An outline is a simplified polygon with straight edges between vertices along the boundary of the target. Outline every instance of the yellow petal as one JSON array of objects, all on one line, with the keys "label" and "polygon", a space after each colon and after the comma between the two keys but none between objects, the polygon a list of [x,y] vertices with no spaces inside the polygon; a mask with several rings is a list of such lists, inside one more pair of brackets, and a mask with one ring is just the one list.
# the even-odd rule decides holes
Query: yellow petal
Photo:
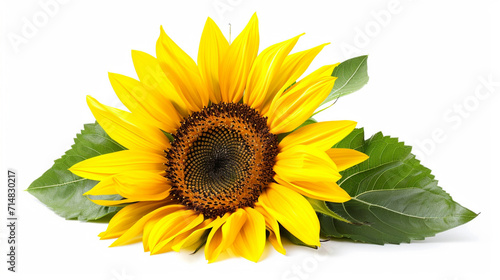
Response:
[{"label": "yellow petal", "polygon": [[118,109],[103,105],[93,98],[87,95],[87,102],[93,114],[97,121],[103,128],[110,137],[124,146],[129,149],[140,150],[162,154],[164,150],[170,147],[170,143],[168,139],[160,129],[142,122],[141,122],[130,113]]},{"label": "yellow petal", "polygon": [[356,150],[351,149],[333,148],[326,151],[327,155],[335,162],[339,171],[343,171],[344,170],[360,163],[368,159],[370,157],[365,154]]},{"label": "yellow petal", "polygon": [[280,176],[276,175],[274,178],[278,183],[288,188],[305,196],[316,199],[333,202],[340,203],[346,202],[351,199],[350,195],[335,182],[328,182],[326,181],[320,182],[298,181],[290,182],[281,178]]},{"label": "yellow petal", "polygon": [[147,241],[152,254],[156,254],[171,250],[172,241],[176,236],[185,232],[199,225],[204,219],[203,215],[199,214],[192,210],[184,209],[186,210],[180,210],[164,217],[156,223],[148,235],[143,237],[145,242]]},{"label": "yellow petal", "polygon": [[323,78],[327,77],[331,77],[333,70],[341,63],[337,63],[335,64],[322,66],[302,79],[301,82],[305,82],[306,83],[314,81]]},{"label": "yellow petal", "polygon": [[273,169],[280,177],[289,182],[298,181],[323,182],[335,182],[341,178],[333,161],[328,157],[326,153],[311,146],[298,145],[281,152],[276,156],[276,163]]},{"label": "yellow petal", "polygon": [[241,228],[240,232],[235,239],[233,244],[231,248],[236,254],[241,256],[249,260],[254,262],[258,262],[263,252],[265,247],[266,235],[266,223],[263,215],[256,210],[249,207],[244,208],[247,215],[246,221]]},{"label": "yellow petal", "polygon": [[110,221],[106,230],[99,235],[103,239],[118,238],[129,229],[140,219],[147,214],[154,210],[167,204],[169,202],[163,201],[158,202],[140,202],[129,205],[123,208],[116,214],[113,217]]},{"label": "yellow petal", "polygon": [[169,180],[156,172],[136,170],[125,173],[118,174],[112,177],[115,183],[115,187],[117,191],[121,196],[139,201],[162,200],[169,196],[170,186]]},{"label": "yellow petal", "polygon": [[110,195],[119,194],[116,190],[116,184],[114,180],[113,181],[113,176],[108,176],[102,180],[91,189],[82,195],[91,195],[95,196],[102,195]]},{"label": "yellow petal", "polygon": [[129,199],[119,201],[91,200],[100,205],[109,205],[128,203],[131,201],[138,201],[161,200],[165,199],[169,194],[170,184],[166,178],[156,172],[135,170],[124,173],[121,173],[111,176],[106,177],[90,190],[83,195],[93,195],[94,196],[118,194]]},{"label": "yellow petal", "polygon": [[182,233],[177,236],[173,239],[171,249],[174,251],[179,252],[183,248],[194,246],[195,244],[199,244],[203,242],[202,238],[210,226],[209,226],[213,221],[213,219],[207,219],[192,229],[188,231]]},{"label": "yellow petal", "polygon": [[267,189],[263,192],[259,198],[259,201],[263,208],[272,216],[276,218],[278,222],[292,234],[306,244],[313,246],[320,246],[319,237],[320,225],[316,214],[309,202],[301,195],[283,186],[273,183],[271,183]]},{"label": "yellow petal", "polygon": [[341,177],[334,163],[325,152],[311,146],[299,145],[290,148],[278,154],[274,168],[276,174],[274,178],[277,182],[303,195],[318,199],[336,202],[344,202],[350,200],[350,196],[341,188],[335,182]]},{"label": "yellow petal", "polygon": [[[206,232],[208,230],[214,228],[219,228],[226,221],[229,216],[229,213],[226,213],[224,216],[213,219],[208,219],[194,229],[189,233],[185,233],[176,237],[173,242],[172,250],[176,251],[180,251],[181,248],[186,248],[194,245],[200,243],[202,237]],[[205,247],[206,251],[208,247]]]},{"label": "yellow petal", "polygon": [[205,245],[205,257],[208,261],[210,263],[214,262],[218,257],[220,255],[221,249],[220,251],[220,246],[222,242],[222,231],[220,227],[216,227],[214,226],[211,230],[207,238],[207,241]]},{"label": "yellow petal", "polygon": [[182,117],[174,107],[170,100],[154,89],[145,85],[138,81],[129,77],[113,73],[109,73],[109,78],[112,86],[117,95],[125,106],[135,115],[141,117],[146,123],[150,124],[170,133],[174,132],[180,125]]},{"label": "yellow petal", "polygon": [[299,35],[291,39],[271,46],[262,51],[256,58],[250,71],[246,86],[245,93],[243,97],[244,103],[256,109],[260,109],[264,102],[264,101],[269,99],[268,96],[274,96],[275,92],[269,91],[269,87],[277,75],[286,57],[294,47],[301,35]]},{"label": "yellow petal", "polygon": [[292,54],[287,56],[279,70],[278,76],[276,75],[271,84],[269,90],[270,94],[264,102],[261,112],[263,114],[267,113],[268,110],[274,97],[285,91],[289,87],[300,78],[300,77],[307,69],[313,60],[317,55],[328,43],[310,49]]},{"label": "yellow petal", "polygon": [[114,242],[109,246],[119,246],[139,241],[142,236],[145,224],[151,219],[157,217],[162,217],[170,214],[185,208],[185,206],[177,204],[171,204],[173,205],[168,205],[160,207],[149,213],[145,215],[141,218],[131,227],[124,233]]},{"label": "yellow petal", "polygon": [[109,200],[90,199],[90,197],[89,200],[96,204],[103,206],[122,206],[125,204],[127,204],[137,202],[137,200],[133,199],[128,199],[110,200]]},{"label": "yellow petal", "polygon": [[222,99],[221,96],[219,82],[219,68],[222,63],[222,59],[230,45],[218,27],[212,19],[208,18],[205,25],[201,38],[198,54],[198,65],[202,77],[205,83],[210,96],[210,100],[215,103],[219,103]]},{"label": "yellow petal", "polygon": [[[149,244],[149,238],[151,231],[154,227],[158,221],[159,221],[165,217],[165,215],[160,215],[156,214],[158,215],[153,215],[144,223],[142,233],[142,240],[144,252],[148,252],[150,251]],[[172,214],[167,214],[167,216],[171,215]],[[173,212],[171,213],[175,213],[177,212]],[[181,211],[183,210],[178,210]]]},{"label": "yellow petal", "polygon": [[143,151],[124,150],[115,152],[90,158],[75,164],[69,170],[76,175],[88,179],[100,181],[104,180],[106,177],[121,173],[139,170],[144,170],[164,174],[165,166],[163,165],[165,161],[165,157],[161,155]]},{"label": "yellow petal", "polygon": [[235,212],[230,215],[222,226],[218,228],[214,226],[211,231],[207,239],[207,242],[205,246],[205,256],[209,263],[216,261],[220,253],[224,251],[232,245],[236,237],[239,233],[241,228],[246,221],[247,217],[246,212],[240,208]]},{"label": "yellow petal", "polygon": [[[273,98],[269,107],[274,107],[276,102],[286,93],[288,94],[290,91],[292,89],[299,84],[309,84],[322,78],[330,77],[334,70],[340,63],[330,65],[326,65],[321,67],[309,74],[298,82],[294,84],[295,80],[290,83],[287,82],[278,92]],[[266,111],[266,114],[271,114],[271,112]]]},{"label": "yellow petal", "polygon": [[279,144],[282,151],[284,151],[289,148],[298,145],[308,145],[323,151],[330,149],[333,145],[337,143],[352,132],[356,125],[356,122],[352,121],[327,121],[325,122],[321,122],[315,123],[301,127],[285,137]]},{"label": "yellow petal", "polygon": [[196,64],[191,57],[189,57],[166,33],[161,26],[161,32],[156,47],[156,54],[161,67],[165,74],[173,84],[180,88],[184,97],[185,97],[193,111],[197,111],[208,105],[209,95],[203,82],[200,73]]},{"label": "yellow petal", "polygon": [[167,77],[163,71],[158,60],[154,57],[146,53],[139,51],[132,51],[132,57],[135,69],[139,78],[142,83],[154,89],[162,94],[166,98],[171,101],[180,114],[184,116],[184,117],[188,115],[188,110],[191,106],[182,92],[181,88],[173,84]]},{"label": "yellow petal", "polygon": [[298,82],[278,98],[277,101],[272,104],[268,114],[268,124],[272,133],[277,134],[288,132],[293,130],[309,118],[316,109],[329,94],[337,77],[328,76],[317,79],[302,81]]},{"label": "yellow petal", "polygon": [[223,239],[221,246],[223,251],[231,246],[238,235],[240,230],[247,220],[247,215],[245,211],[241,208],[240,208],[231,214],[222,227]]},{"label": "yellow petal", "polygon": [[238,102],[241,100],[246,85],[248,74],[258,52],[259,44],[258,20],[256,14],[254,14],[245,28],[236,38],[232,44],[229,47],[225,55],[219,68],[219,76],[222,101],[227,102]]},{"label": "yellow petal", "polygon": [[268,237],[269,240],[272,245],[275,249],[277,251],[285,255],[286,254],[286,250],[284,248],[281,240],[280,231],[279,225],[276,219],[263,208],[259,202],[256,202],[254,208],[258,211],[264,216],[265,220],[266,226],[270,233]]},{"label": "yellow petal", "polygon": [[279,74],[274,78],[270,87],[272,92],[279,92],[281,88],[283,90],[299,79],[301,75],[305,72],[311,63],[314,59],[319,53],[328,43],[326,43],[310,49],[292,54],[287,56],[284,61],[282,67],[280,67]]},{"label": "yellow petal", "polygon": [[[191,227],[199,222],[199,220],[193,220],[190,225],[185,228],[182,233],[179,234],[166,240],[159,242],[151,252],[151,255],[156,254],[164,253],[165,252],[174,250],[173,247],[176,243],[174,243],[176,237],[185,236],[198,228],[196,227],[191,228]],[[202,245],[203,239],[200,238],[197,242],[196,245]]]}]

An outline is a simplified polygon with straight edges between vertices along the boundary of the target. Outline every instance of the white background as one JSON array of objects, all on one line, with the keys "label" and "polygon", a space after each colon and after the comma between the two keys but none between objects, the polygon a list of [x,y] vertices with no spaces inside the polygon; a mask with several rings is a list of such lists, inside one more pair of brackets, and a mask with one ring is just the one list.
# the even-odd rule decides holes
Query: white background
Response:
[{"label": "white background", "polygon": [[[30,1],[2,1],[1,70],[2,140],[2,185],[6,186],[5,174],[8,167],[17,170],[19,178],[18,194],[18,272],[14,274],[6,271],[6,228],[1,221],[0,276],[14,279],[90,279],[123,280],[132,279],[309,279],[421,279],[498,279],[498,202],[498,156],[500,88],[498,42],[493,42],[493,34],[497,35],[499,5],[484,1],[418,1],[403,0],[353,1],[271,1],[229,0],[169,1],[61,1],[48,9],[43,6],[50,0]],[[107,225],[67,221],[55,214],[24,190],[72,145],[72,139],[85,123],[94,122],[84,97],[89,93],[105,104],[120,106],[108,81],[107,71],[136,77],[130,55],[132,48],[153,54],[160,25],[191,57],[196,57],[201,32],[207,16],[213,17],[226,35],[231,22],[233,38],[239,33],[256,10],[259,17],[261,49],[306,31],[295,50],[303,50],[325,42],[331,42],[317,58],[310,69],[367,53],[370,81],[361,91],[340,99],[334,107],[318,116],[319,120],[351,119],[365,127],[368,136],[380,130],[413,146],[423,164],[431,168],[442,186],[461,204],[481,214],[468,224],[411,244],[381,246],[341,241],[327,242],[317,251],[288,244],[286,257],[278,253],[269,246],[258,264],[239,258],[229,258],[207,265],[202,252],[195,255],[170,253],[154,256],[144,253],[140,244],[116,248],[106,248],[112,241],[100,241],[97,236]],[[5,221],[6,190],[2,187],[0,204],[2,221]],[[36,30],[23,34],[23,28],[34,23]],[[488,90],[482,80],[494,81]],[[21,41],[16,44],[11,41],[14,37]]]}]

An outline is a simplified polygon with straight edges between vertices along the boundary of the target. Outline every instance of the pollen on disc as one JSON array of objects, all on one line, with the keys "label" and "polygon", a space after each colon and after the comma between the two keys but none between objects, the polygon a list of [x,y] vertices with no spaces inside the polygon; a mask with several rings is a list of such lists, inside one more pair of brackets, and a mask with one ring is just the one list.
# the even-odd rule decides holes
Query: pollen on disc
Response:
[{"label": "pollen on disc", "polygon": [[266,118],[262,117],[257,111],[244,104],[226,103],[220,103],[205,108],[201,111],[197,112],[186,118],[174,136],[174,140],[166,155],[168,161],[167,168],[167,177],[172,183],[171,193],[174,198],[189,208],[204,214],[206,218],[221,216],[228,212],[232,212],[240,208],[254,205],[264,188],[273,180],[275,159],[278,152],[276,136],[269,132]]}]

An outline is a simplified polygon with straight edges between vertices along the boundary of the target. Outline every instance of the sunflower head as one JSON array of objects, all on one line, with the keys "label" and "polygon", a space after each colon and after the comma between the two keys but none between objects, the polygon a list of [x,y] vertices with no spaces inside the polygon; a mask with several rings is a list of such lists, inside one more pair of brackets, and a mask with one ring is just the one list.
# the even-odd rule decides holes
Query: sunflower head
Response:
[{"label": "sunflower head", "polygon": [[206,218],[212,218],[233,212],[240,208],[253,207],[258,198],[267,185],[273,180],[274,173],[273,168],[278,150],[277,136],[269,132],[266,121],[256,110],[244,104],[232,103],[218,103],[205,108],[199,112],[195,112],[185,120],[173,136],[172,146],[166,153],[167,162],[166,177],[170,179],[172,186],[170,192],[171,196],[187,207],[204,214]]},{"label": "sunflower head", "polygon": [[72,166],[70,170],[78,176],[99,181],[85,196],[119,195],[119,200],[93,199],[96,204],[123,207],[111,220],[106,231],[100,234],[101,239],[117,238],[113,246],[126,244],[142,240],[144,249],[154,254],[196,246],[205,243],[205,256],[209,262],[215,261],[222,252],[229,251],[253,261],[258,261],[263,251],[267,238],[277,251],[285,253],[281,240],[280,226],[308,245],[319,246],[319,223],[315,212],[305,197],[335,202],[345,202],[351,197],[335,183],[341,177],[339,172],[367,159],[366,155],[354,150],[330,148],[354,129],[356,123],[351,121],[334,121],[315,123],[300,127],[313,113],[330,92],[336,79],[330,75],[337,64],[324,66],[301,78],[312,61],[325,45],[290,54],[300,35],[267,48],[258,54],[259,42],[258,20],[255,14],[243,30],[230,45],[215,23],[209,17],[202,34],[197,62],[192,59],[168,37],[162,27],[156,47],[156,57],[137,51],[131,53],[139,80],[116,74],[109,74],[111,83],[117,95],[130,112],[106,106],[91,97],[86,98],[91,111],[108,135],[127,149],[122,151],[106,154],[85,160]]}]

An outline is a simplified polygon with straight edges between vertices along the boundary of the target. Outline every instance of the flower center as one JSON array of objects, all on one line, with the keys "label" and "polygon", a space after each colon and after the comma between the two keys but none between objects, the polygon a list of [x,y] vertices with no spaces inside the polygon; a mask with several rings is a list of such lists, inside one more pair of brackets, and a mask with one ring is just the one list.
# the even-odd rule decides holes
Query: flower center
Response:
[{"label": "flower center", "polygon": [[171,195],[180,203],[203,214],[207,218],[214,218],[247,206],[253,206],[264,189],[273,179],[274,173],[273,168],[278,150],[277,136],[269,132],[266,118],[262,117],[257,111],[244,104],[228,103],[221,103],[212,105],[192,114],[185,119],[176,133],[166,156],[168,161],[166,175],[172,183]]}]

